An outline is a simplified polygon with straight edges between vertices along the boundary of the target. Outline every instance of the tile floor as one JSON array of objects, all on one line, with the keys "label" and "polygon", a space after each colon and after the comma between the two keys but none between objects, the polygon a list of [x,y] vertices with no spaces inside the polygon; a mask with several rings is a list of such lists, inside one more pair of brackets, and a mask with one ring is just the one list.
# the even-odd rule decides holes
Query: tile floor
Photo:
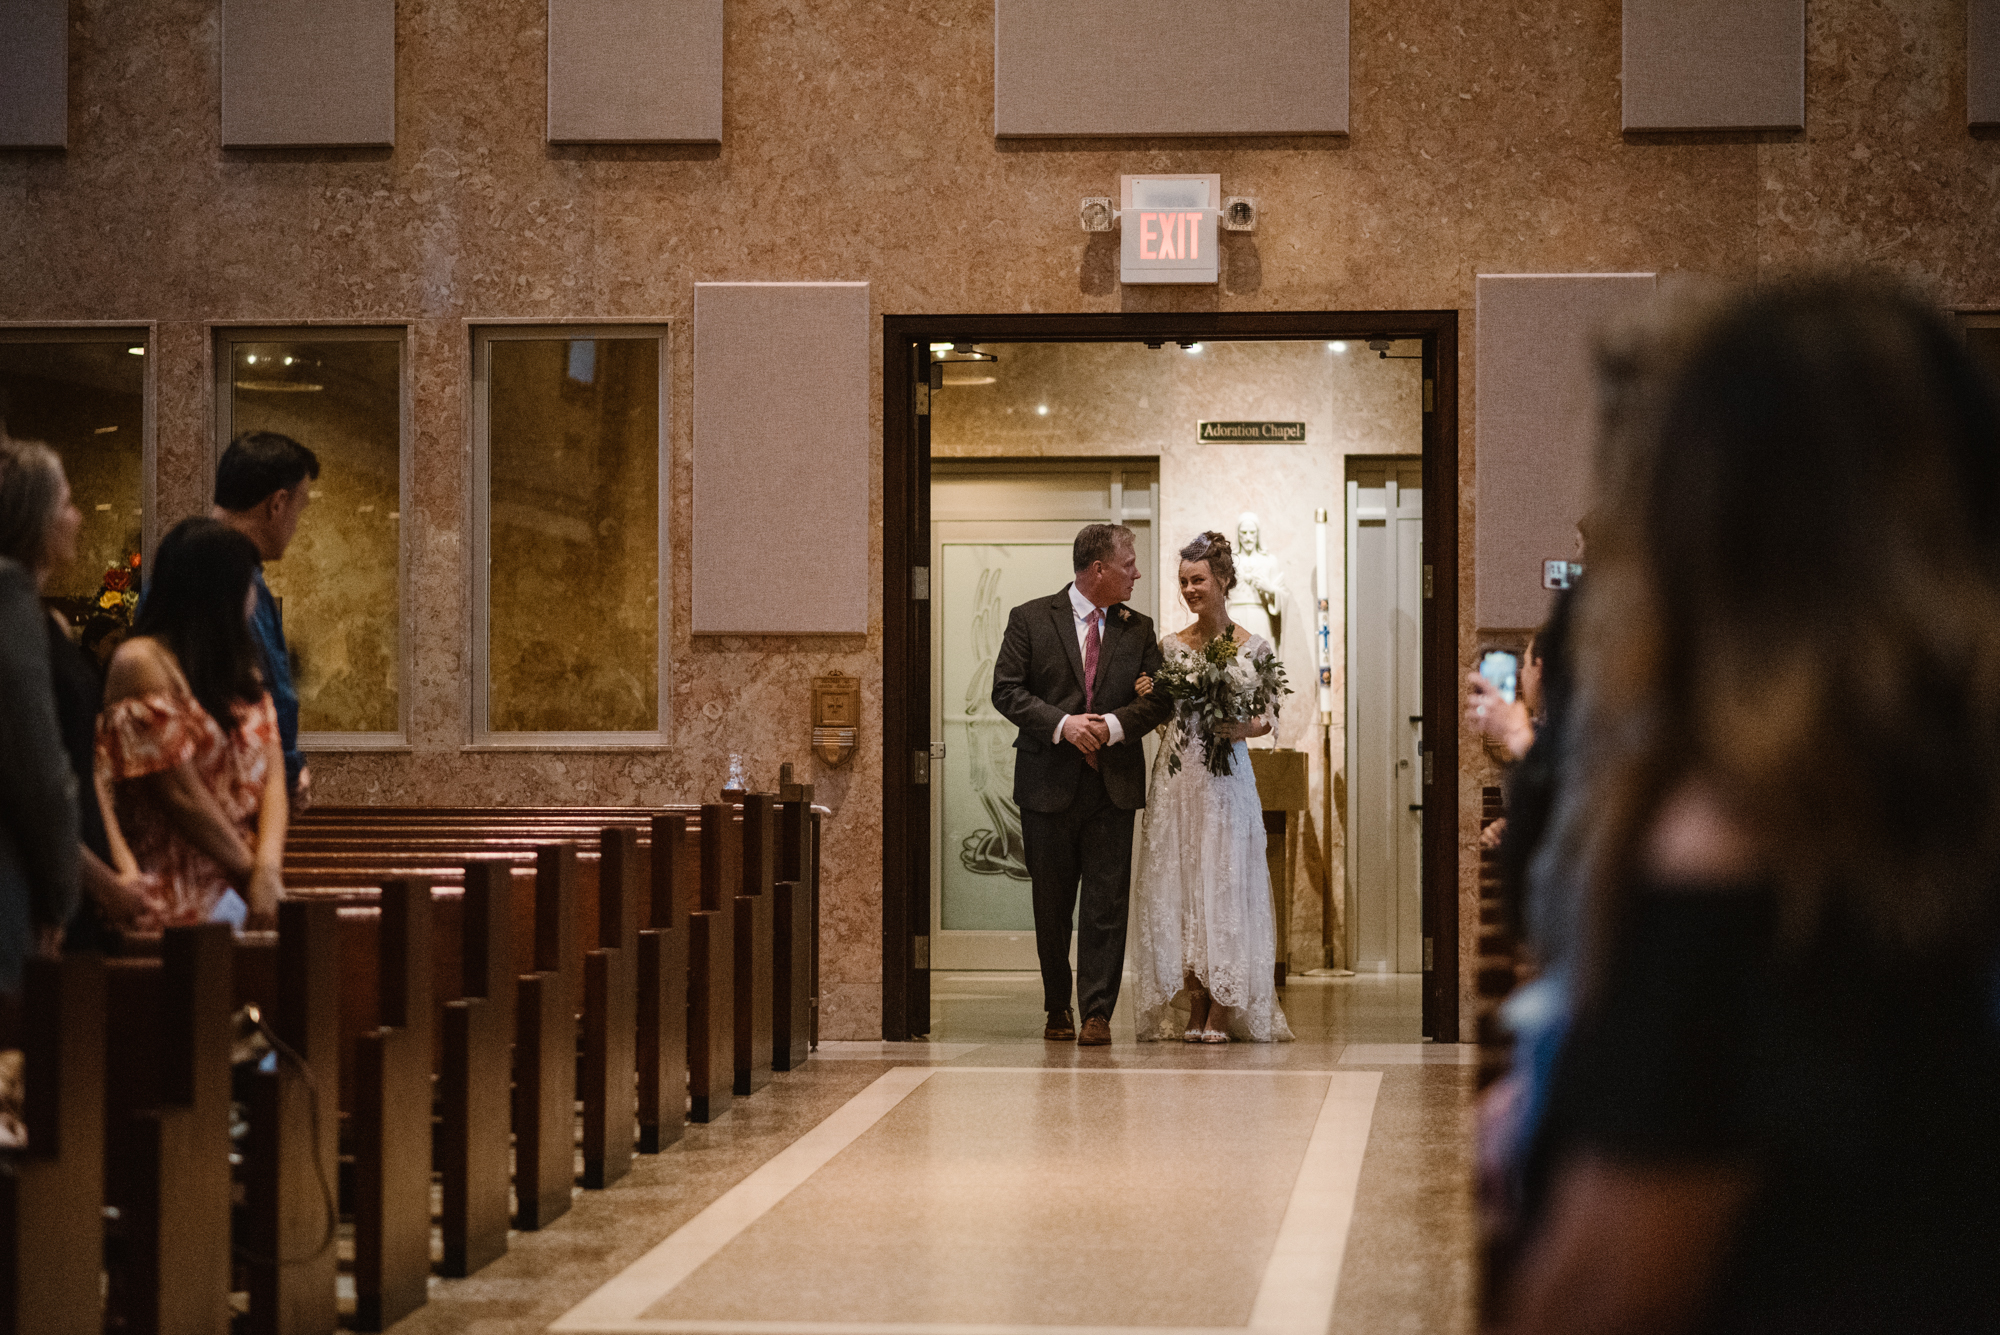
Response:
[{"label": "tile floor", "polygon": [[645,1157],[610,1191],[579,1193],[569,1214],[541,1233],[512,1235],[509,1255],[466,1281],[433,1280],[430,1305],[398,1326],[398,1332],[652,1332],[656,1335],[1068,1335],[1250,1330],[1272,1334],[1471,1330],[1473,1222],[1469,1189],[1470,1050],[1420,1042],[1417,978],[1292,979],[1283,996],[1298,1042],[1214,1048],[1132,1043],[1129,1017],[1103,1050],[1041,1043],[1038,981],[1013,974],[936,974],[931,1043],[826,1043],[817,1058],[659,1156]]}]

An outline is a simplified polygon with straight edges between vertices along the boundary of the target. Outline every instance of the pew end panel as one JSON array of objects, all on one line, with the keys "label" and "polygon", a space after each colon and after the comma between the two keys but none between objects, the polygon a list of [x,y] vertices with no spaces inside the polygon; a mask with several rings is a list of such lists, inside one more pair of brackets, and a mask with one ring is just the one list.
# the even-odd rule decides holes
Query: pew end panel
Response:
[{"label": "pew end panel", "polygon": [[355,1050],[355,1247],[356,1327],[381,1332],[426,1302],[430,1267],[433,1028],[431,887],[427,879],[403,877],[383,884],[379,925],[377,1027],[361,1035]]},{"label": "pew end panel", "polygon": [[105,1203],[119,1210],[117,1264],[109,1268],[106,1324],[139,1335],[170,1331],[223,1330],[229,1324],[231,1284],[230,1069],[233,943],[226,924],[168,928],[161,936],[158,960],[120,959],[107,964],[106,1048]]},{"label": "pew end panel", "polygon": [[466,864],[463,902],[460,995],[442,1006],[442,1054],[440,1075],[443,1272],[448,1277],[466,1277],[505,1253],[509,1226],[511,1067],[517,1001],[514,947],[514,868],[505,861],[477,861]]},{"label": "pew end panel", "polygon": [[648,895],[647,866],[634,828],[607,827],[601,832],[599,869],[591,948],[585,954],[583,1097],[583,1185],[593,1189],[606,1187],[629,1172],[636,1142],[637,934],[642,899]]},{"label": "pew end panel", "polygon": [[105,1183],[106,976],[102,959],[86,955],[56,960],[30,958],[24,970],[24,1121],[28,1137],[26,1149],[9,1165],[0,1168],[0,1335],[100,1335],[104,1323],[101,1277]]}]

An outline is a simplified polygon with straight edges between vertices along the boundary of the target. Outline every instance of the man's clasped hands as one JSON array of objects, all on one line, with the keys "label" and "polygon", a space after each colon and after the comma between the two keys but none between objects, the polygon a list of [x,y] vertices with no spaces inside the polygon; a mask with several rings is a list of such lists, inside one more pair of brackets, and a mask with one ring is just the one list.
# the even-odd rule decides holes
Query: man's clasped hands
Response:
[{"label": "man's clasped hands", "polygon": [[1110,743],[1110,729],[1102,714],[1074,714],[1067,717],[1062,724],[1062,734],[1064,739],[1086,755],[1093,754]]}]

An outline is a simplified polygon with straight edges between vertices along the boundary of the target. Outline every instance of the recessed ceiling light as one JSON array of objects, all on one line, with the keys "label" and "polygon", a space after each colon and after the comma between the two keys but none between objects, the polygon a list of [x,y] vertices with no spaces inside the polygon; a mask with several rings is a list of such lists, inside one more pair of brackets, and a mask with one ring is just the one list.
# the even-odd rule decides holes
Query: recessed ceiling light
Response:
[{"label": "recessed ceiling light", "polygon": [[127,348],[128,355],[141,356],[145,355],[145,348],[142,346],[131,346]]},{"label": "recessed ceiling light", "polygon": [[1193,343],[1186,346],[1186,351],[1192,354],[1197,354],[1201,353],[1203,349],[1203,345],[1199,343]]},{"label": "recessed ceiling light", "polygon": [[1347,350],[1347,344],[1343,341],[1334,341],[1327,344],[1329,351],[1339,354],[1344,354]]},{"label": "recessed ceiling light", "polygon": [[1037,406],[1037,414],[1044,416],[1048,415],[1049,409],[1045,403]]},{"label": "recessed ceiling light", "polygon": [[955,344],[951,342],[934,342],[929,345],[930,350],[934,352],[946,351],[950,351],[955,348]]}]

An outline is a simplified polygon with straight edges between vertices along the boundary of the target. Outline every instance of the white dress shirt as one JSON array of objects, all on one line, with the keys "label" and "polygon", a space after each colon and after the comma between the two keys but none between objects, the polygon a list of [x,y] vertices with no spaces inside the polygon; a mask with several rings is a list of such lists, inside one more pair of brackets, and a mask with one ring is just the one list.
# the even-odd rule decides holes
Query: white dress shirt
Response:
[{"label": "white dress shirt", "polygon": [[[1073,613],[1079,650],[1087,652],[1088,637],[1090,629],[1088,619],[1093,611],[1103,612],[1072,583],[1068,591]],[[1120,744],[1124,739],[1122,724],[1113,714],[1106,713],[1102,715],[1110,734],[1107,745]],[[1063,715],[1051,740],[1059,745],[1063,739],[1063,729],[1071,715]],[[1100,656],[1102,651],[1102,635],[1104,618],[1100,617]]]}]

